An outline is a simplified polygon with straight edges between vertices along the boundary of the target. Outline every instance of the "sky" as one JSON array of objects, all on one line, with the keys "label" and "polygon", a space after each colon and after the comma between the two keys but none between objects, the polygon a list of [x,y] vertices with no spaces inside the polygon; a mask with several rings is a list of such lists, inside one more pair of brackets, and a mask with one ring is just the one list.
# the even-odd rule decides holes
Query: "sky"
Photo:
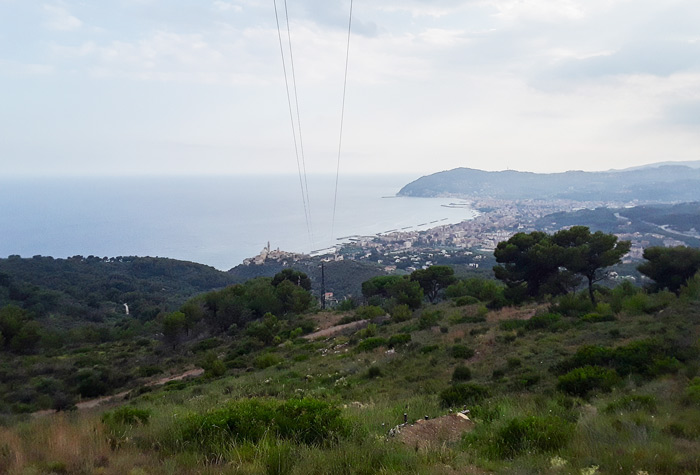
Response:
[{"label": "sky", "polygon": [[[624,168],[660,161],[700,160],[700,1],[686,0],[354,0],[340,168],[341,174],[396,173],[425,174],[458,167],[546,172]],[[120,175],[297,173],[297,165],[273,0],[48,0],[0,0],[0,167],[2,175]],[[289,23],[306,170],[310,173],[334,173],[337,166],[350,0],[287,0]],[[290,69],[283,0],[276,0],[282,27],[287,74]]]}]

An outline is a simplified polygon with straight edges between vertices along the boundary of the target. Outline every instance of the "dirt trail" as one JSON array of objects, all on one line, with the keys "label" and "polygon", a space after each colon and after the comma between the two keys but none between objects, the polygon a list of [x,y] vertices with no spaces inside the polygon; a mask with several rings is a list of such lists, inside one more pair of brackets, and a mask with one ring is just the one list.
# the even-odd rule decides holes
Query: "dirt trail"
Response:
[{"label": "dirt trail", "polygon": [[350,322],[350,323],[333,326],[329,328],[323,329],[310,334],[304,335],[303,338],[309,340],[314,340],[319,338],[323,338],[335,335],[335,334],[340,333],[346,330],[354,330],[362,328],[367,326],[370,320],[358,320],[360,321]]},{"label": "dirt trail", "polygon": [[[129,394],[130,390],[115,394],[82,401],[76,403],[76,408],[79,410],[91,409],[107,403],[121,401]],[[180,374],[167,376],[148,382],[144,386],[148,387],[164,385],[169,382],[182,380],[186,378],[201,376],[205,371],[201,368],[194,368]],[[33,412],[31,416],[41,416],[55,413],[57,411],[50,409]]]}]

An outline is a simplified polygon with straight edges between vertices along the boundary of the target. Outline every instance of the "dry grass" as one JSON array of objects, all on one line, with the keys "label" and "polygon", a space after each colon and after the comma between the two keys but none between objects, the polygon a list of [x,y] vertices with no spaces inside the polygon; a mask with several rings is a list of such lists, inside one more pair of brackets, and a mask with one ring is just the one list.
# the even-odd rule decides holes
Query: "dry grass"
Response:
[{"label": "dry grass", "polygon": [[0,465],[0,472],[21,473],[33,466],[56,467],[68,473],[87,472],[106,463],[110,455],[110,450],[98,421],[94,416],[85,418],[62,414],[35,419],[31,424],[21,424],[11,429],[4,428],[0,430],[0,445],[4,453],[4,458]]},{"label": "dry grass", "polygon": [[487,316],[487,322],[498,322],[502,320],[508,320],[515,319],[524,320],[529,319],[539,312],[543,312],[547,310],[548,306],[547,304],[528,304],[517,307],[504,307],[498,310],[489,312]]}]

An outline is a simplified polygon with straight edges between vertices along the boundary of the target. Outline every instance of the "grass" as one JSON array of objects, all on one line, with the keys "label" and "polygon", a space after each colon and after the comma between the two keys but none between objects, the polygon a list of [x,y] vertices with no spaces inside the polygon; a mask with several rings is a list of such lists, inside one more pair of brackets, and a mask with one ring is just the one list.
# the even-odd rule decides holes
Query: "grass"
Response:
[{"label": "grass", "polygon": [[[581,318],[592,310],[577,300],[569,301],[558,317],[535,305],[490,312],[480,319],[448,318],[456,310],[449,301],[429,310],[406,321],[391,321],[376,327],[376,335],[364,339],[340,336],[319,343],[296,339],[263,351],[253,349],[221,377],[176,383],[135,396],[118,412],[112,408],[104,421],[100,410],[7,422],[0,430],[0,473],[232,473],[454,473],[469,467],[500,473],[579,473],[597,465],[599,473],[700,473],[700,408],[698,401],[698,301],[686,299],[669,305],[661,314],[627,312],[622,304],[613,319]],[[336,407],[349,428],[331,444],[284,436],[270,425],[254,439],[221,438],[216,450],[202,450],[172,441],[184,424],[229,408],[232,401],[258,397],[276,407],[305,397]],[[410,421],[447,414],[441,394],[457,387],[468,395],[453,404],[467,404],[476,427],[459,444],[416,451],[387,436],[389,429],[403,422],[404,412]],[[590,364],[622,375],[608,388],[569,394],[556,388],[560,376]],[[463,373],[465,361],[469,369],[470,383],[453,382],[453,375]],[[395,335],[402,335],[391,350],[387,345]],[[579,306],[584,314],[565,316]],[[446,333],[433,323],[438,321],[448,329]],[[611,311],[600,306],[600,316]],[[580,350],[595,345],[596,350]]]}]

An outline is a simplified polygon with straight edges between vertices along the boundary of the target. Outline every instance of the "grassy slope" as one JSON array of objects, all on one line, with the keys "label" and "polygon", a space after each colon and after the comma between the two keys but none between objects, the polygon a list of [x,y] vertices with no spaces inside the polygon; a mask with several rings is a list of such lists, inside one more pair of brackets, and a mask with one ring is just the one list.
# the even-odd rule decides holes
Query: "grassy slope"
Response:
[{"label": "grassy slope", "polygon": [[[617,322],[582,323],[570,318],[554,329],[510,331],[502,330],[501,320],[526,319],[542,308],[530,306],[488,313],[485,323],[454,323],[459,316],[476,314],[474,307],[455,307],[446,302],[422,312],[441,311],[438,326],[420,330],[418,313],[410,321],[379,326],[377,335],[386,338],[396,333],[411,332],[412,342],[389,353],[385,347],[360,353],[344,335],[321,343],[296,340],[267,351],[280,355],[279,364],[263,369],[255,369],[256,355],[248,355],[249,369],[231,369],[225,377],[173,384],[137,397],[128,403],[153,413],[149,425],[126,426],[109,437],[97,411],[55,416],[18,423],[0,431],[0,469],[22,473],[156,473],[376,473],[484,473],[582,473],[595,467],[601,473],[697,473],[700,469],[700,408],[684,400],[684,392],[698,369],[698,358],[688,360],[678,372],[650,379],[629,375],[610,393],[592,394],[588,400],[570,397],[556,390],[557,376],[549,370],[585,343],[615,347],[655,335],[697,346],[700,329],[698,318],[700,303],[696,298],[651,315],[617,315]],[[298,445],[270,438],[256,444],[231,445],[224,453],[216,455],[172,450],[175,430],[185,414],[210,410],[233,399],[255,396],[282,398],[311,396],[336,402],[353,424],[353,433],[338,444],[326,448]],[[411,419],[445,414],[437,393],[449,386],[453,369],[462,362],[471,368],[473,382],[489,387],[493,397],[470,407],[478,428],[456,446],[437,443],[431,450],[417,451],[385,436],[389,428],[401,422],[405,411]],[[553,417],[572,426],[571,438],[559,449],[544,452],[526,451],[509,458],[495,457],[492,450],[500,430],[514,417]],[[623,405],[609,413],[605,407],[627,395],[651,395],[655,406],[639,410]],[[474,356],[466,361],[451,357],[450,348],[457,343],[477,350]],[[368,368],[378,366],[382,375],[369,379]],[[420,350],[433,345],[438,347],[429,353]],[[216,350],[224,356],[226,347]]]}]

